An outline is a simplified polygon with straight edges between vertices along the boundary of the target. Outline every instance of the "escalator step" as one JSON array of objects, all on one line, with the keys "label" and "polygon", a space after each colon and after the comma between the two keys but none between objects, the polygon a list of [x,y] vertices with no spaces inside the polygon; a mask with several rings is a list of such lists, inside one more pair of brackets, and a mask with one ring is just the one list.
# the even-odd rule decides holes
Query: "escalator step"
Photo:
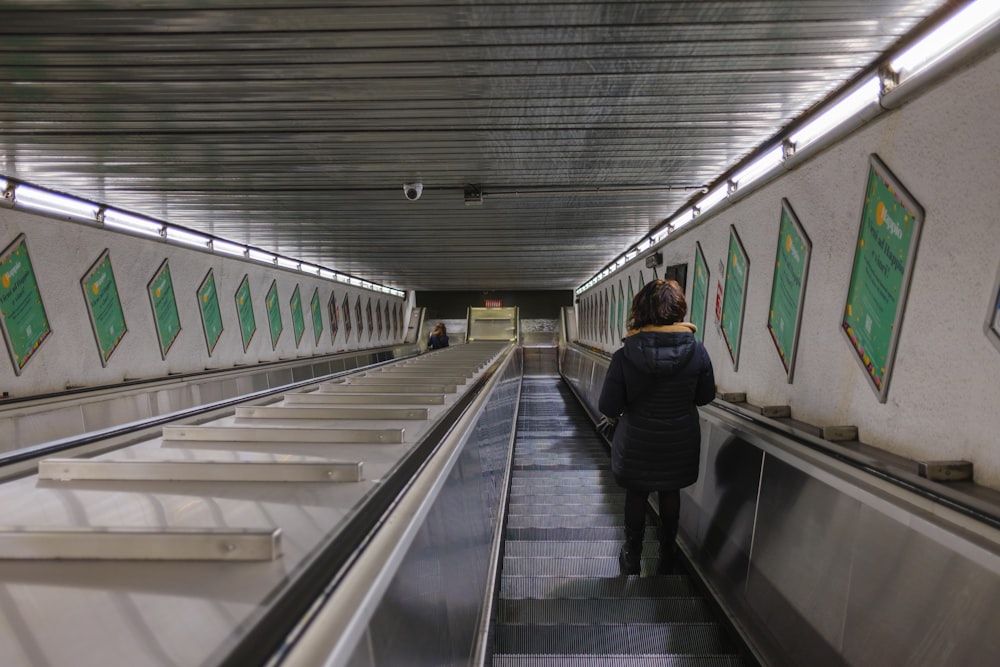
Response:
[{"label": "escalator step", "polygon": [[498,622],[511,625],[516,624],[559,625],[601,623],[670,623],[713,622],[712,611],[705,599],[696,597],[678,598],[629,598],[617,600],[603,599],[570,600],[552,599],[523,599],[501,600],[498,609]]},{"label": "escalator step", "polygon": [[746,664],[736,656],[728,655],[669,655],[623,656],[539,655],[495,655],[491,664],[495,667],[742,667]]},{"label": "escalator step", "polygon": [[553,507],[601,508],[610,511],[621,513],[624,506],[624,494],[546,494],[540,498],[540,494],[519,494],[515,497],[512,493],[510,497],[509,508],[511,512],[522,514],[531,513],[547,513]]},{"label": "escalator step", "polygon": [[619,525],[614,526],[591,526],[580,528],[554,527],[550,528],[529,527],[515,528],[508,527],[505,533],[506,540],[530,540],[583,541],[620,539],[624,531]]},{"label": "escalator step", "polygon": [[[622,541],[618,540],[568,541],[544,541],[517,540],[507,542],[505,546],[505,558],[593,558],[598,557],[617,558]],[[653,555],[657,553],[658,543],[647,539],[644,543],[644,554]]]},{"label": "escalator step", "polygon": [[726,653],[730,647],[719,625],[712,623],[632,623],[625,624],[553,625],[531,626],[502,624],[497,626],[495,645],[496,653],[583,655],[715,654]]},{"label": "escalator step", "polygon": [[673,575],[654,577],[596,577],[592,578],[574,577],[508,576],[504,574],[501,578],[500,595],[501,599],[585,599],[634,597],[638,598],[695,597],[700,594],[686,576]]},{"label": "escalator step", "polygon": [[617,513],[600,513],[586,514],[578,513],[574,515],[559,515],[555,514],[543,515],[538,514],[528,515],[508,515],[508,530],[523,528],[540,528],[544,529],[555,528],[620,527],[622,522],[621,516]]}]

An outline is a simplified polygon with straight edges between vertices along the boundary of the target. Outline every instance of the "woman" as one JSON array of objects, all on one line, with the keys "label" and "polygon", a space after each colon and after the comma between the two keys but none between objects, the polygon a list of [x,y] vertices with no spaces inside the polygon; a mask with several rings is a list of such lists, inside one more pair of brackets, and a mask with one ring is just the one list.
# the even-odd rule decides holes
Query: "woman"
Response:
[{"label": "woman", "polygon": [[443,322],[438,322],[430,334],[428,342],[428,349],[433,350],[448,347],[449,343],[446,328]]},{"label": "woman", "polygon": [[634,298],[629,320],[629,334],[612,357],[599,400],[599,409],[605,415],[618,419],[612,442],[612,470],[617,483],[626,489],[624,520],[626,539],[619,556],[623,574],[639,574],[648,494],[657,491],[661,522],[659,534],[660,548],[658,572],[664,575],[672,570],[680,504],[680,489],[694,483],[698,478],[700,455],[700,421],[696,406],[707,404],[714,398],[716,389],[711,361],[705,347],[694,337],[695,325],[683,321],[687,308],[683,290],[676,281],[659,279],[644,286]]}]

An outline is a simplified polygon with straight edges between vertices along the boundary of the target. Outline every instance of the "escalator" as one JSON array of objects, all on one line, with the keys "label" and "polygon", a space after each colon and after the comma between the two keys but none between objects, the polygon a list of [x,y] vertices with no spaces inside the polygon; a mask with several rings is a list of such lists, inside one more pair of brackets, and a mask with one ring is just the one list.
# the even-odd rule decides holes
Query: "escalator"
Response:
[{"label": "escalator", "polygon": [[501,667],[564,667],[583,665],[702,667],[731,667],[755,665],[716,617],[712,603],[702,595],[694,581],[687,574],[656,575],[657,546],[653,524],[647,525],[641,576],[621,576],[618,561],[624,493],[613,481],[606,446],[569,390],[554,372],[546,373],[545,364],[534,364],[526,353],[518,421],[498,605],[495,612],[494,666]]}]

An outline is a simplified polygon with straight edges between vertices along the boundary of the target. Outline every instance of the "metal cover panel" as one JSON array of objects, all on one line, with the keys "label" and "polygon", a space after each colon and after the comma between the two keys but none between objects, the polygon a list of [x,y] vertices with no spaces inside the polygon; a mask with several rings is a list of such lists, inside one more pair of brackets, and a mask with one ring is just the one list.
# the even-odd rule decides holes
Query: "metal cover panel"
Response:
[{"label": "metal cover panel", "polygon": [[[871,65],[877,56],[945,2],[941,0],[848,0],[833,3],[796,0],[532,3],[403,1],[354,3],[206,0],[39,0],[8,3],[0,29],[0,173],[405,289],[574,289],[792,120]],[[480,186],[482,205],[464,205],[468,185]],[[402,185],[421,181],[421,199],[407,201]]]}]

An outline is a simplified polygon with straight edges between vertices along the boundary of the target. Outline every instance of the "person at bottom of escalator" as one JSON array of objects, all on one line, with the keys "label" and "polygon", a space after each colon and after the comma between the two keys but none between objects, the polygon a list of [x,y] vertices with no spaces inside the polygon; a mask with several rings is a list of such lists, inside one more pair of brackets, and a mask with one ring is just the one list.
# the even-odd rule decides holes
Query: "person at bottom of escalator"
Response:
[{"label": "person at bottom of escalator", "polygon": [[692,484],[698,479],[700,456],[700,420],[696,406],[708,404],[714,397],[716,389],[712,364],[706,349],[695,336],[696,326],[682,321],[688,310],[683,290],[676,281],[659,279],[644,286],[633,299],[628,325],[629,331],[621,347],[612,356],[599,399],[600,413],[618,420],[612,442],[612,469],[616,482],[626,490],[624,518],[625,541],[618,556],[623,574],[640,574],[648,494],[656,491],[660,512],[658,573],[665,574],[672,571],[680,505],[680,489]]},{"label": "person at bottom of escalator", "polygon": [[429,335],[428,344],[428,350],[434,350],[444,348],[449,346],[449,343],[446,328],[443,322],[438,322]]}]

